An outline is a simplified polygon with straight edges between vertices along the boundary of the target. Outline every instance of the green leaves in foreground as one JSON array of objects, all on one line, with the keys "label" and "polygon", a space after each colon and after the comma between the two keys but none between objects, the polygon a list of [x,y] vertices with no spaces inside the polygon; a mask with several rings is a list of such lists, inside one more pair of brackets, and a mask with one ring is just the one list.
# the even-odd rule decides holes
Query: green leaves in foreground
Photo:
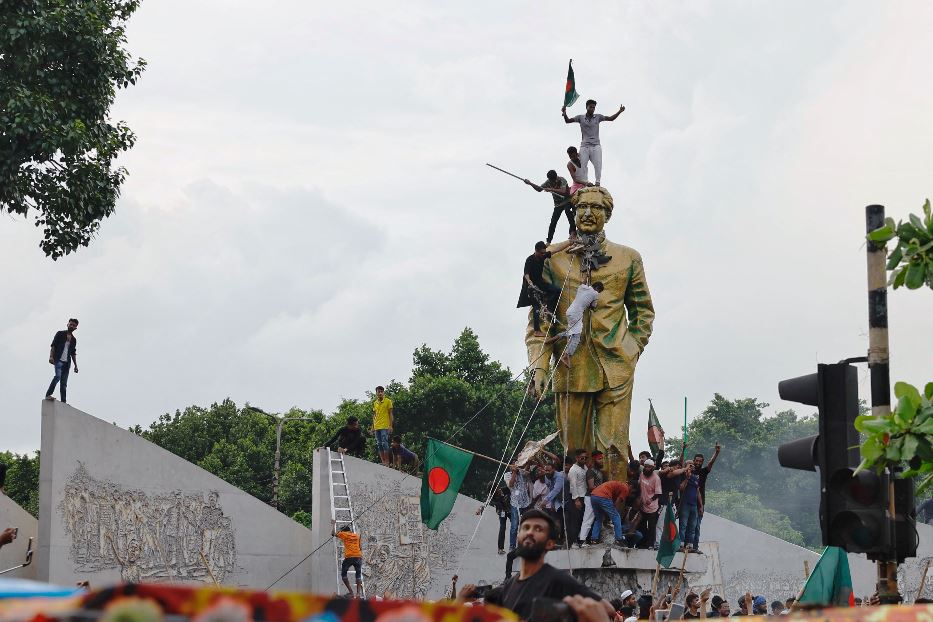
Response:
[{"label": "green leaves in foreground", "polygon": [[857,417],[854,427],[866,437],[861,446],[862,462],[858,469],[870,468],[879,471],[890,465],[906,464],[907,469],[899,475],[903,478],[923,476],[917,491],[922,493],[933,485],[933,382],[927,383],[922,394],[916,387],[904,382],[897,382],[893,391],[898,402],[890,415],[879,417],[865,415]]},{"label": "green leaves in foreground", "polygon": [[881,245],[896,237],[898,240],[897,245],[888,257],[887,268],[891,273],[888,285],[896,289],[904,285],[909,289],[918,289],[925,284],[933,290],[933,217],[929,198],[923,205],[923,218],[910,213],[907,221],[895,224],[894,219],[885,218],[885,225],[869,233],[867,239]]}]

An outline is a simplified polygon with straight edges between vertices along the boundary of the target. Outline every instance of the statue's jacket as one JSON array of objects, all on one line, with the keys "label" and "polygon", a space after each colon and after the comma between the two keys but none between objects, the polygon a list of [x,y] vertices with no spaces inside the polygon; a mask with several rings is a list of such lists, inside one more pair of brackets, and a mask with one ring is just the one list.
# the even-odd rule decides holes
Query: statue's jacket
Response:
[{"label": "statue's jacket", "polygon": [[[583,331],[581,344],[571,359],[569,371],[564,365],[557,365],[552,388],[554,392],[594,392],[620,386],[632,380],[636,363],[650,337],[655,314],[640,254],[634,249],[604,240],[601,245],[602,253],[610,257],[609,261],[592,271],[590,283],[603,282],[604,288],[597,299],[597,308],[586,311],[583,321]],[[566,324],[566,313],[584,276],[580,270],[580,258],[568,253],[557,253],[547,260],[543,274],[545,280],[563,289],[557,308],[557,319]],[[535,366],[540,370],[547,367],[551,346],[543,346],[544,338],[534,336],[530,321],[526,336],[529,357],[538,359]],[[553,346],[554,357],[559,357],[565,346],[565,340],[558,340]],[[553,334],[566,328],[561,325]]]}]

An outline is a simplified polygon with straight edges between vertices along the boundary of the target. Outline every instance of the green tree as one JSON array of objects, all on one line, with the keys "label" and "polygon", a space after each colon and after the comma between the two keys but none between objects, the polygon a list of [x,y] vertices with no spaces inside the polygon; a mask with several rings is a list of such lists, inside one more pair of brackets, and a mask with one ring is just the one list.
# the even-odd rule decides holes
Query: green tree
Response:
[{"label": "green tree", "polygon": [[8,452],[0,452],[0,463],[7,465],[7,474],[4,489],[7,496],[35,517],[38,517],[39,505],[39,452],[33,457],[13,453]]},{"label": "green tree", "polygon": [[718,491],[708,490],[706,502],[715,509],[715,514],[722,517],[801,546],[806,544],[803,535],[791,525],[789,518],[784,514],[762,505],[758,497],[735,491]]},{"label": "green tree", "polygon": [[110,122],[109,113],[117,89],[135,83],[146,63],[141,59],[132,60],[124,47],[126,22],[139,5],[139,0],[7,0],[0,2],[0,211],[26,216],[32,211],[36,226],[44,228],[40,248],[53,260],[88,245],[104,218],[112,213],[127,171],[114,165],[115,158],[134,144],[135,136],[123,122]]},{"label": "green tree", "polygon": [[[707,482],[707,493],[712,497],[707,509],[716,515],[721,512],[712,493],[731,492],[749,495],[762,510],[771,510],[787,519],[794,532],[801,534],[806,546],[819,546],[821,539],[820,527],[813,509],[819,505],[819,478],[817,473],[791,470],[779,467],[776,450],[783,442],[818,433],[818,420],[813,416],[798,417],[791,409],[765,418],[763,410],[769,405],[752,398],[730,400],[717,393],[705,410],[688,425],[687,459],[700,452],[709,459],[717,442],[722,445],[722,452]],[[668,442],[668,452],[680,455],[682,439],[672,437]],[[736,520],[750,527],[758,528],[757,523]]]}]

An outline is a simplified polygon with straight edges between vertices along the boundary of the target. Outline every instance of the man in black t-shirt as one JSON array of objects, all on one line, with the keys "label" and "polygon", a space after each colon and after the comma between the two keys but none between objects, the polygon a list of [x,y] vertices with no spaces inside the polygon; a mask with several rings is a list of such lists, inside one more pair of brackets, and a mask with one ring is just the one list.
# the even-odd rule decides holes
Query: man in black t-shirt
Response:
[{"label": "man in black t-shirt", "polygon": [[546,336],[541,330],[540,324],[541,304],[545,305],[547,309],[553,312],[561,292],[561,288],[545,281],[542,276],[545,262],[552,254],[563,251],[571,245],[572,241],[568,240],[554,245],[549,249],[546,243],[542,241],[535,243],[535,252],[525,260],[522,285],[518,302],[517,308],[532,306],[533,333],[538,337]]},{"label": "man in black t-shirt", "polygon": [[[521,518],[516,553],[521,559],[521,568],[519,574],[513,576],[486,594],[484,602],[502,606],[513,611],[523,620],[529,620],[534,599],[541,598],[560,600],[567,596],[581,595],[601,601],[601,597],[576,580],[567,572],[555,568],[544,562],[545,554],[554,548],[558,534],[556,524],[545,511],[530,508]],[[461,601],[476,599],[476,586],[471,584],[463,587],[457,597]],[[603,601],[607,614],[613,615],[612,607],[607,601]]]},{"label": "man in black t-shirt", "polygon": [[337,442],[337,449],[340,453],[344,453],[361,458],[365,449],[365,440],[357,417],[352,416],[347,419],[347,424],[339,429],[323,446],[331,447]]},{"label": "man in black t-shirt", "polygon": [[703,454],[697,453],[693,459],[693,473],[699,477],[699,489],[700,497],[703,501],[702,508],[699,513],[696,528],[696,536],[698,541],[703,514],[705,507],[705,499],[706,501],[705,488],[707,479],[721,451],[721,445],[716,443],[713,455],[708,464],[704,465],[704,458]]}]

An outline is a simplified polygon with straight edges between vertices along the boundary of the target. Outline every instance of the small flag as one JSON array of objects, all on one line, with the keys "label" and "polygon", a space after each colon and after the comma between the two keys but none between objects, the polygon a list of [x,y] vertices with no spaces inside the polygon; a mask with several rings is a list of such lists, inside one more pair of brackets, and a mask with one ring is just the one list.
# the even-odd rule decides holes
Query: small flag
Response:
[{"label": "small flag", "polygon": [[420,500],[422,522],[429,528],[436,530],[438,526],[450,513],[456,500],[458,492],[473,457],[472,453],[460,449],[433,439],[428,439]]},{"label": "small flag", "polygon": [[671,503],[667,502],[666,507],[664,523],[660,542],[656,559],[658,563],[662,565],[666,568],[670,567],[676,553],[681,546],[681,542],[676,521]]},{"label": "small flag", "polygon": [[652,456],[657,456],[660,451],[664,449],[665,441],[664,431],[657,416],[651,400],[649,398],[649,416],[648,421],[647,436]]},{"label": "small flag", "polygon": [[569,107],[573,105],[577,100],[579,96],[575,88],[575,79],[572,67],[572,60],[570,60],[568,67],[568,73],[565,87],[564,102],[564,106]]},{"label": "small flag", "polygon": [[807,580],[798,602],[802,605],[843,606],[855,607],[850,570],[847,555],[843,549],[833,546],[828,546],[824,551]]}]

